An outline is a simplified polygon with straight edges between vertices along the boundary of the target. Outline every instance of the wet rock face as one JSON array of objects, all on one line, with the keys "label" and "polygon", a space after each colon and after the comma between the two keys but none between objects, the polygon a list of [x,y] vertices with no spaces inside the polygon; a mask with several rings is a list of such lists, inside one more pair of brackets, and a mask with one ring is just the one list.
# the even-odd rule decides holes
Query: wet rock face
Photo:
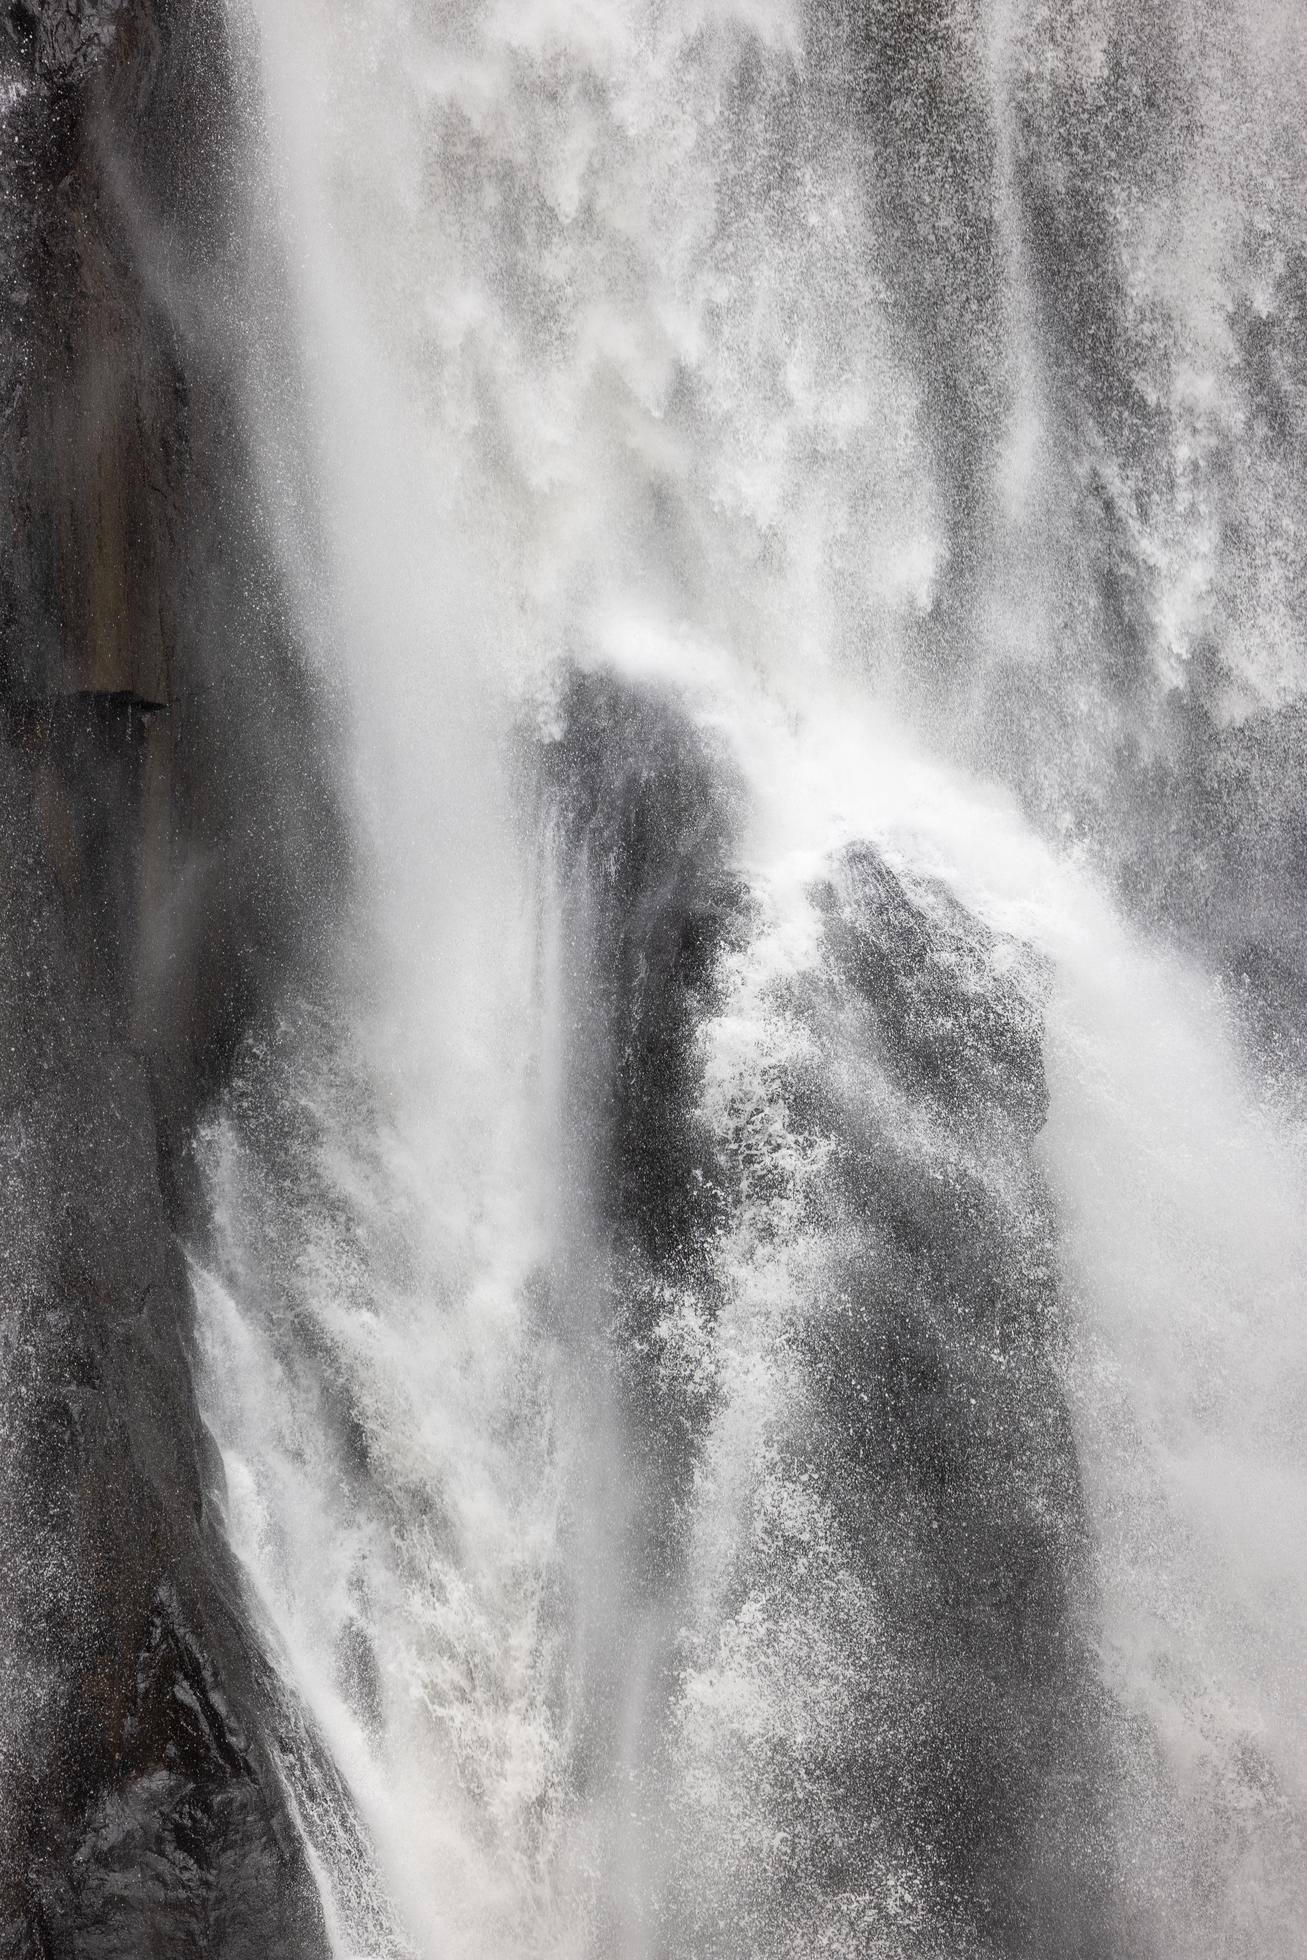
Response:
[{"label": "wet rock face", "polygon": [[[6,865],[0,958],[7,978],[0,1091],[0,1172],[10,1230],[0,1260],[0,1317],[4,1354],[3,1490],[4,1672],[13,1686],[5,1717],[0,1878],[0,1952],[78,1954],[318,1952],[317,1902],[284,1808],[265,1724],[271,1701],[212,1501],[215,1470],[193,1400],[187,1275],[161,1185],[152,1085],[105,1001],[89,990],[65,902],[32,834]],[[3,814],[6,837],[22,845],[28,786],[10,764]]]},{"label": "wet rock face", "polygon": [[[1041,976],[1025,949],[996,937],[941,887],[906,885],[869,844],[848,849],[812,893],[820,951],[763,1009],[792,1031],[768,1088],[790,1134],[821,1154],[791,1223],[821,1254],[790,1276],[796,1424],[779,1444],[787,1490],[822,1508],[866,1623],[844,1666],[839,1735],[782,1734],[749,1775],[776,1788],[790,1887],[772,1894],[773,1873],[752,1872],[737,1928],[710,1936],[722,1953],[772,1952],[796,1899],[886,1897],[887,1873],[907,1873],[930,1937],[903,1952],[978,1951],[1036,1960],[1051,1952],[1093,1960],[1124,1951],[1112,1915],[1109,1722],[1085,1633],[1093,1578],[1074,1443],[1058,1370],[1061,1313],[1052,1222],[1035,1149],[1046,1111]],[[707,1341],[736,1274],[729,1245],[765,1167],[756,1127],[709,1126],[704,1107],[704,1041],[732,1001],[725,969],[747,952],[762,915],[738,872],[731,772],[673,702],[607,675],[582,675],[566,686],[544,765],[569,938],[567,983],[583,1094],[581,1163],[616,1282],[598,1307],[610,1343],[637,1498],[620,1553],[632,1569],[632,1601],[675,1598],[694,1481],[713,1416],[713,1390],[687,1394],[657,1336],[671,1301],[689,1299]],[[760,1524],[723,1583],[802,1624],[813,1545],[777,1563]],[[705,1942],[690,1884],[676,1906],[685,1951]]]},{"label": "wet rock face", "polygon": [[63,83],[77,83],[110,52],[124,0],[18,0],[11,17],[18,35],[30,42],[37,69],[42,76]]},{"label": "wet rock face", "polygon": [[316,1893],[281,1790],[276,1701],[214,1508],[221,1477],[194,1403],[191,1295],[177,1233],[203,1229],[190,1204],[189,1134],[245,1036],[310,969],[312,929],[325,918],[341,862],[322,749],[322,712],[303,673],[269,553],[253,525],[254,487],[235,412],[235,355],[193,323],[217,317],[235,274],[241,120],[221,7],[196,0],[19,0],[0,30],[8,110],[0,199],[0,348],[6,420],[0,487],[6,546],[0,582],[0,1021],[0,1173],[7,1225],[0,1257],[0,1680],[0,1953],[17,1956],[318,1955],[326,1950]]},{"label": "wet rock face", "polygon": [[693,1033],[710,991],[713,964],[740,908],[741,890],[730,869],[734,826],[733,797],[725,772],[685,715],[659,691],[627,685],[605,673],[574,673],[565,685],[556,739],[543,749],[542,770],[564,878],[571,887],[565,910],[571,983],[586,1020],[573,1063],[589,1107],[577,1114],[588,1138],[589,1173],[602,1213],[619,1238],[650,1261],[684,1257],[707,1228],[706,1141],[693,1116],[699,1088]]},{"label": "wet rock face", "polygon": [[[704,1395],[668,1359],[661,1336],[671,1300],[681,1294],[712,1313],[711,1244],[718,1206],[711,1140],[698,1115],[702,1070],[697,1044],[698,1023],[711,1006],[716,959],[738,924],[743,894],[731,867],[735,821],[730,775],[675,700],[659,688],[634,685],[602,671],[573,671],[563,681],[552,735],[533,755],[553,878],[558,879],[559,970],[568,1106],[560,1113],[569,1161],[564,1175],[578,1197],[578,1242],[590,1246],[590,1270],[562,1276],[569,1341],[587,1353],[591,1375],[612,1384],[612,1407],[604,1410],[625,1477],[624,1503],[606,1506],[608,1582],[622,1598],[623,1639],[649,1653],[641,1760],[654,1761],[675,1678],[670,1606],[681,1576],[695,1461],[708,1412]],[[628,1695],[625,1654],[602,1632],[583,1634],[578,1673],[587,1686],[575,1772],[584,1783],[587,1761],[610,1763]]]},{"label": "wet rock face", "polygon": [[[302,667],[279,578],[255,516],[260,501],[238,411],[246,361],[258,353],[246,257],[247,86],[238,88],[222,8],[211,0],[137,0],[116,10],[101,59],[76,78],[50,79],[32,36],[10,35],[8,61],[14,79],[0,219],[11,311],[0,322],[8,421],[0,477],[0,515],[10,546],[0,564],[0,697],[12,737],[36,769],[38,795],[54,810],[60,875],[81,911],[102,910],[106,881],[133,888],[135,903],[115,929],[132,951],[118,974],[137,1036],[168,1087],[162,1112],[177,1153],[194,1110],[222,1084],[250,1019],[275,997],[288,970],[312,963],[308,948],[342,870],[344,851],[322,756],[323,709]],[[88,781],[89,724],[102,732]],[[45,7],[31,17],[47,27],[65,13]]]},{"label": "wet rock face", "polygon": [[[847,1931],[850,1951],[1103,1960],[1135,1951],[1119,1922],[1112,1836],[1113,1726],[1092,1653],[1092,1564],[1075,1445],[1058,1367],[1062,1317],[1053,1224],[1035,1149],[1045,1110],[1041,973],[1023,948],[998,938],[943,889],[899,877],[872,844],[844,850],[808,893],[815,942],[802,967],[772,968],[766,946],[771,901],[760,892],[762,962],[744,934],[738,985],[722,976],[724,1046],[715,1051],[719,1233],[716,1269],[727,1340],[741,1343],[768,1387],[747,1465],[729,1453],[729,1475],[756,1479],[739,1533],[714,1581],[730,1615],[725,1639],[714,1616],[693,1661],[710,1690],[718,1667],[732,1679],[728,1771],[755,1820],[747,1840],[704,1817],[709,1878],[695,1890],[696,1843],[686,1843],[685,1949],[747,1954],[808,1951],[815,1900]],[[700,1900],[720,1898],[721,1862],[746,1868],[729,1933],[704,1929]],[[771,1643],[796,1671],[776,1692]],[[768,1628],[764,1659],[750,1659],[755,1627]],[[778,1292],[784,1315],[756,1337]]]},{"label": "wet rock face", "polygon": [[852,849],[817,899],[825,920],[827,967],[808,1004],[817,1057],[794,1093],[838,1149],[829,1190],[830,1305],[809,1327],[810,1362],[825,1416],[811,1454],[878,1603],[897,1677],[886,1709],[883,1680],[867,1696],[883,1717],[850,1739],[843,1773],[850,1799],[835,1864],[857,1864],[860,1837],[888,1834],[913,1851],[961,1939],[981,1938],[1008,1955],[1113,1952],[1106,1858],[1103,1713],[1083,1626],[1089,1559],[1075,1448],[1056,1366],[1060,1315],[1051,1220],[1031,1147],[1046,1112],[1038,975],[942,891],[908,891],[871,849]]}]

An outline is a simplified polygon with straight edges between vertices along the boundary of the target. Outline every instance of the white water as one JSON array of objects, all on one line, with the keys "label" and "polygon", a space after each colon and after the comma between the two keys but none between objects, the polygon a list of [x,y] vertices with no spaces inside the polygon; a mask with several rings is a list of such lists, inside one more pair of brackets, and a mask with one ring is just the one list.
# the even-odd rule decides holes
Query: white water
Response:
[{"label": "white water", "polygon": [[[1126,924],[1088,866],[1042,839],[1003,791],[962,765],[966,736],[918,708],[906,652],[945,566],[939,499],[916,389],[878,280],[875,212],[798,8],[773,0],[519,0],[515,7],[390,0],[263,0],[253,8],[280,234],[291,268],[305,401],[324,525],[312,555],[287,516],[281,540],[311,636],[348,705],[348,794],[361,843],[357,930],[340,964],[350,1048],[305,1010],[258,1079],[293,1111],[261,1157],[235,1115],[209,1138],[219,1270],[198,1273],[210,1414],[227,1467],[229,1527],[275,1653],[342,1771],[376,1855],[369,1871],[320,1799],[298,1790],[343,1955],[507,1956],[659,1952],[658,1903],[675,1877],[727,1954],[752,1910],[775,1954],[937,1952],[909,1871],[887,1871],[878,1897],[808,1899],[785,1892],[785,1847],[804,1819],[776,1768],[839,1732],[876,1609],[847,1570],[820,1495],[789,1478],[786,1439],[804,1418],[792,1333],[820,1293],[802,1193],[824,1170],[822,1138],[790,1133],[775,1073],[805,1038],[783,984],[821,958],[809,886],[843,844],[864,838],[1048,960],[1049,1119],[1040,1145],[1055,1204],[1069,1308],[1065,1363],[1099,1556],[1102,1673],[1161,1754],[1124,1772],[1118,1826],[1139,1940],[1162,1956],[1298,1953],[1305,1919],[1296,1848],[1307,1788],[1300,1654],[1307,1607],[1303,1140],[1250,1074],[1217,986]],[[758,904],[752,941],[729,956],[722,1005],[703,1033],[705,1116],[726,1139],[748,1114],[771,1170],[713,1252],[724,1307],[714,1330],[690,1294],[667,1301],[666,1353],[715,1398],[696,1489],[674,1708],[655,1756],[646,1748],[649,1654],[667,1631],[636,1613],[615,1563],[626,1484],[610,1381],[587,1325],[595,1235],[567,1128],[568,966],[548,860],[514,776],[518,731],[548,729],[562,660],[670,685],[741,778],[747,815],[740,862]],[[1033,647],[1059,602],[1030,575],[1030,547],[1058,504],[1036,379],[1011,389],[1008,542],[978,634]],[[1156,645],[1165,672],[1202,579],[1207,531],[1176,519]],[[601,1653],[620,1705],[597,1773],[575,1778],[583,1658]],[[1268,627],[1242,670],[1252,692],[1294,692]],[[1014,23],[1003,21],[978,74],[999,95]],[[260,406],[273,508],[284,428]],[[1016,345],[1036,336],[1017,289],[1010,304]],[[768,1562],[803,1547],[805,1585]]]}]

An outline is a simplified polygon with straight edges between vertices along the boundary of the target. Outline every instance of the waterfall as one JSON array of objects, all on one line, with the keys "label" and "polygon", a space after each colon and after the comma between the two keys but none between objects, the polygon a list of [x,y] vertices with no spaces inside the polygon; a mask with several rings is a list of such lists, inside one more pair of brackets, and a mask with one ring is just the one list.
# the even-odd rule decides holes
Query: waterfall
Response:
[{"label": "waterfall", "polygon": [[193,1245],[205,1411],[223,1460],[225,1526],[282,1693],[281,1765],[340,1957],[1285,1955],[1301,1949],[1307,1741],[1298,1683],[1307,1594],[1302,1076],[1302,401],[1301,28],[1290,7],[809,0],[230,0],[257,105],[241,183],[257,279],[244,403],[265,519],[333,711],[354,855],[341,869],[345,925],[317,981],[248,1045],[201,1144],[209,1232]]}]

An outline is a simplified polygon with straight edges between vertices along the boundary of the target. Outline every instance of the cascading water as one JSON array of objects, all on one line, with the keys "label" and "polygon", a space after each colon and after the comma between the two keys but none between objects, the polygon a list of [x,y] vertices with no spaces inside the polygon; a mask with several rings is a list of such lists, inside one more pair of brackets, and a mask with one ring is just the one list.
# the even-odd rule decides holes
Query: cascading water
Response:
[{"label": "cascading water", "polygon": [[1274,762],[1299,693],[1296,146],[1277,151],[1300,47],[1288,10],[1207,8],[803,6],[796,0],[270,1],[233,14],[262,78],[268,155],[250,159],[251,226],[287,280],[297,388],[249,388],[267,512],[337,709],[356,837],[348,943],[276,1037],[254,1046],[204,1145],[213,1247],[196,1257],[207,1409],[226,1466],[226,1523],[286,1694],[283,1765],[342,1955],[1259,1955],[1301,1950],[1307,1747],[1297,1686],[1304,1612],[1304,1157],[1294,1087],[1294,805]]}]

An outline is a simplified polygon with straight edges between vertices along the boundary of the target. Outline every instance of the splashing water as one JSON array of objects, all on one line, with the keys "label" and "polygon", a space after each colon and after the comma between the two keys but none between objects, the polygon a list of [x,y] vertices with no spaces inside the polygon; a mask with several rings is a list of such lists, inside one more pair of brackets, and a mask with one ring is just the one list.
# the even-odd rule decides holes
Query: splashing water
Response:
[{"label": "splashing water", "polygon": [[[1182,845],[1211,847],[1173,730],[1195,700],[1217,730],[1292,708],[1301,689],[1287,435],[1257,443],[1255,387],[1234,345],[1258,318],[1287,426],[1295,387],[1272,330],[1296,276],[1287,155],[1266,171],[1229,131],[1291,84],[1293,22],[1037,8],[810,10],[778,0],[459,0],[272,0],[236,17],[264,86],[274,243],[289,269],[299,390],[250,389],[272,523],[344,727],[341,765],[359,838],[351,933],[312,1000],[255,1050],[204,1144],[214,1242],[196,1256],[208,1413],[226,1464],[228,1527],[287,1692],[287,1735],[322,1739],[283,1746],[341,1955],[1296,1953],[1307,1916],[1299,1869],[1307,1754],[1297,1679],[1305,1611],[1303,1145],[1288,1083],[1249,1042],[1223,952],[1159,892],[1176,873],[1150,783],[1171,767]],[[1086,137],[1115,74],[1145,78],[1157,97]],[[313,526],[285,485],[302,426],[314,453]],[[1196,166],[1177,200],[1178,142],[1197,117]],[[1082,259],[1049,285],[1061,226]]]}]

